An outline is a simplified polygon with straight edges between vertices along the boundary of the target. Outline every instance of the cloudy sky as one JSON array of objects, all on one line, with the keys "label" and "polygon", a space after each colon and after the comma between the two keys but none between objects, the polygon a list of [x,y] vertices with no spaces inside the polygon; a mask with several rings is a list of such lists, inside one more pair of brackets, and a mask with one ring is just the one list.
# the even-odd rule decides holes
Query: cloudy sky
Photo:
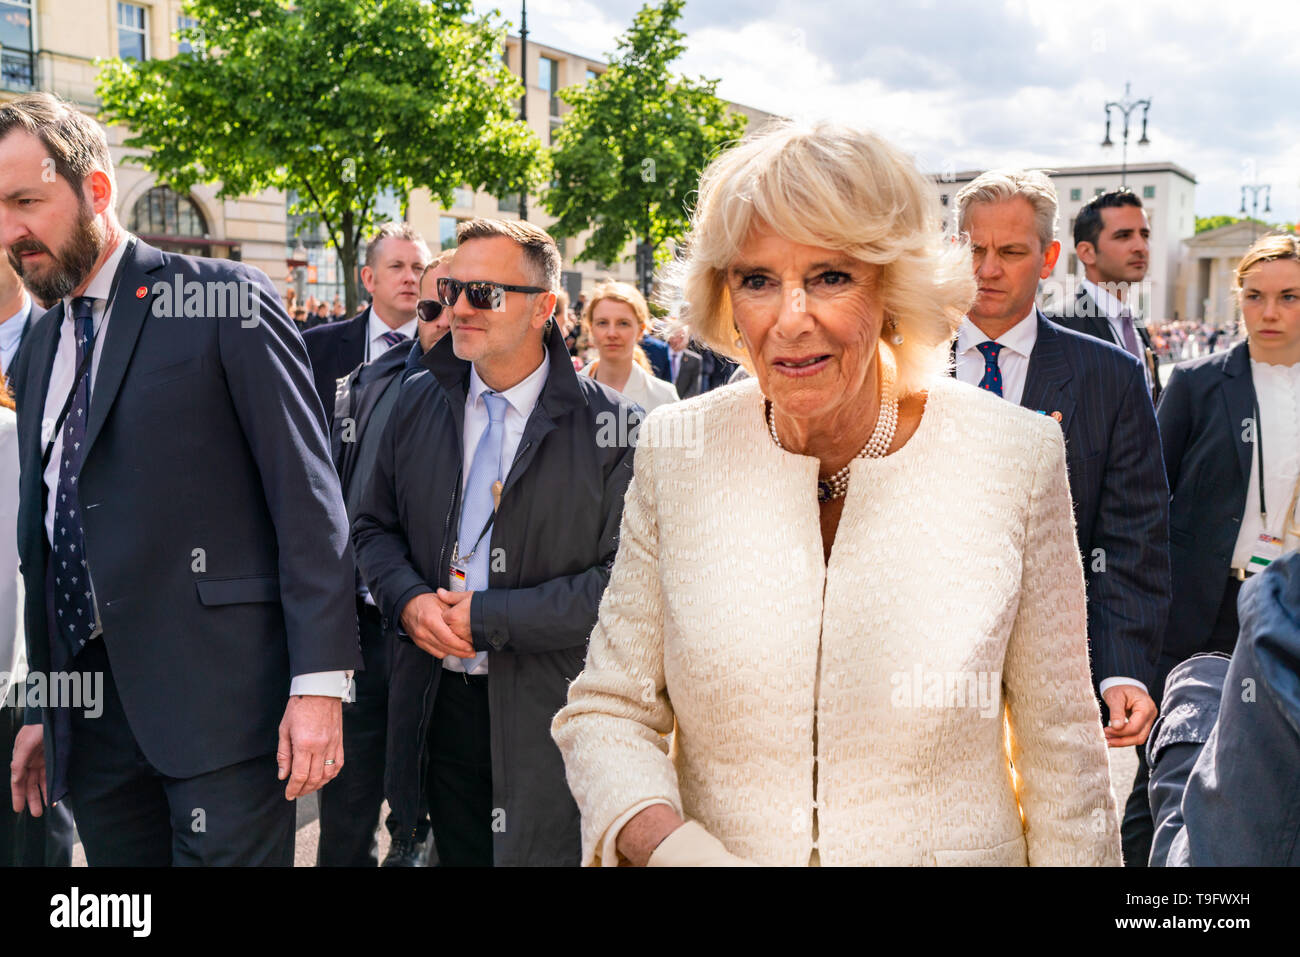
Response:
[{"label": "cloudy sky", "polygon": [[[1120,161],[1119,148],[1103,152],[1104,102],[1122,99],[1126,80],[1132,82],[1132,98],[1150,97],[1149,149],[1138,151],[1140,109],[1134,113],[1129,162],[1173,161],[1197,177],[1196,214],[1238,213],[1243,183],[1270,183],[1273,221],[1300,219],[1300,12],[1293,0],[1097,0],[1069,3],[1022,0],[884,2],[863,0],[689,0],[680,26],[687,34],[687,52],[677,66],[682,73],[720,79],[720,96],[797,119],[831,118],[875,128],[915,155],[925,170],[984,168],[1011,164],[1056,167]],[[534,0],[529,5],[530,38],[574,53],[601,58],[630,23],[641,0]],[[518,2],[479,3],[482,10],[498,7],[517,33]]]}]

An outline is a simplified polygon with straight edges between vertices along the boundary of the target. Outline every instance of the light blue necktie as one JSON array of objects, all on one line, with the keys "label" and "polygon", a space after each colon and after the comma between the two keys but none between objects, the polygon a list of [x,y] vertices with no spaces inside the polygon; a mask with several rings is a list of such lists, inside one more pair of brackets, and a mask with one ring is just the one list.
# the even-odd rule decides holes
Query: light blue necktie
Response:
[{"label": "light blue necktie", "polygon": [[[491,531],[481,535],[494,511],[493,484],[505,478],[502,463],[502,447],[505,433],[504,420],[508,402],[501,394],[486,391],[481,395],[488,409],[490,421],[475,450],[465,490],[459,529],[459,551],[466,568],[465,588],[469,591],[486,590],[489,585]],[[480,650],[473,659],[462,660],[466,673],[472,673],[488,654]],[[472,550],[472,555],[466,562],[463,557]]]}]

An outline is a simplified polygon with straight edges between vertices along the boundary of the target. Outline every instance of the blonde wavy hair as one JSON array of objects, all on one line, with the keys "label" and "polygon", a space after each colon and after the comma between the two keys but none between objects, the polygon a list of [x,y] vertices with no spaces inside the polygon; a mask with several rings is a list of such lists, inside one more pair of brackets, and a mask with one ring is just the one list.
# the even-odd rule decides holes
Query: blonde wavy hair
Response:
[{"label": "blonde wavy hair", "polygon": [[1243,290],[1245,276],[1253,269],[1262,263],[1280,260],[1291,260],[1300,262],[1300,238],[1285,234],[1275,234],[1262,237],[1254,242],[1249,248],[1234,270],[1232,290],[1239,295]]},{"label": "blonde wavy hair", "polygon": [[877,292],[886,323],[894,319],[904,342],[896,347],[883,335],[879,344],[892,354],[900,396],[923,390],[949,363],[949,345],[977,290],[968,245],[945,237],[936,191],[906,155],[874,133],[827,122],[810,125],[779,121],[716,157],[703,172],[684,255],[664,276],[665,299],[681,294],[681,320],[704,345],[753,369],[734,322],[725,274],[754,227],[761,222],[791,242],[842,251],[863,262],[881,266]]},{"label": "blonde wavy hair", "polygon": [[[634,286],[620,281],[608,280],[599,283],[586,303],[581,316],[582,328],[589,340],[594,342],[591,321],[596,305],[603,300],[612,300],[629,305],[633,310],[640,326],[638,342],[634,348],[634,361],[647,372],[653,375],[653,369],[639,341],[651,328],[651,315],[646,300]],[[597,358],[588,366],[593,376],[600,362]]]}]

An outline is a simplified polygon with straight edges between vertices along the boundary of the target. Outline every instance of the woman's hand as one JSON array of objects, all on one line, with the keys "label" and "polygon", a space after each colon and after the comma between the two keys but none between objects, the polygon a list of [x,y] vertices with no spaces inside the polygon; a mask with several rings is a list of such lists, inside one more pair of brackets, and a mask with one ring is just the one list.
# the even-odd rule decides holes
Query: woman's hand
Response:
[{"label": "woman's hand", "polygon": [[634,816],[620,831],[616,843],[619,854],[632,866],[646,866],[652,853],[666,837],[685,823],[669,805],[657,804],[646,808]]},{"label": "woman's hand", "polygon": [[697,866],[751,866],[748,862],[728,852],[723,844],[696,822],[684,822],[670,806],[660,804],[650,806],[633,817],[620,831],[616,846],[620,854],[632,866],[688,867]]}]

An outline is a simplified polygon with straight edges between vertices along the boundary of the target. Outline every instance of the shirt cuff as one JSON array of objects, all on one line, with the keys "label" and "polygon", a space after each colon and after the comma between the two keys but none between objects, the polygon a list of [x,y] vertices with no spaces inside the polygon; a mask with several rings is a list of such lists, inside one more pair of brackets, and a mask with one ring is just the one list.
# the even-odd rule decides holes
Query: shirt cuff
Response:
[{"label": "shirt cuff", "polygon": [[619,856],[616,845],[618,836],[625,825],[640,812],[651,806],[661,804],[673,807],[669,801],[662,799],[647,799],[635,805],[617,818],[606,831],[600,850],[600,866],[618,866]]},{"label": "shirt cuff", "polygon": [[1125,677],[1111,677],[1102,680],[1099,684],[1099,694],[1103,696],[1107,690],[1111,687],[1119,685],[1132,685],[1138,687],[1145,693],[1149,695],[1149,691],[1146,685],[1136,679]]},{"label": "shirt cuff", "polygon": [[315,695],[341,698],[345,702],[353,701],[351,692],[353,671],[348,670],[310,673],[294,676],[291,681],[290,695]]}]

